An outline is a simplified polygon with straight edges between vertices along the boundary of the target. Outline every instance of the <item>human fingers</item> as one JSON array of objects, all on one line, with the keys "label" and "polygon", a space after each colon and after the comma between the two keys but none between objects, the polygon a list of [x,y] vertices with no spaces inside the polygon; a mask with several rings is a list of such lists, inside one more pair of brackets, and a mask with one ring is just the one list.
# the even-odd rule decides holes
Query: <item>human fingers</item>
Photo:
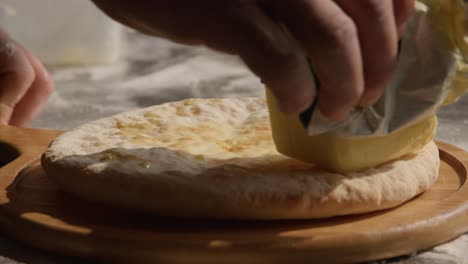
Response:
[{"label": "human fingers", "polygon": [[301,45],[309,57],[314,71],[321,85],[318,94],[318,106],[322,113],[329,118],[334,120],[344,118],[358,102],[364,90],[364,79],[362,58],[357,28],[352,18],[343,11],[333,0],[320,1],[316,0],[292,1],[272,0],[265,3],[270,14],[278,20],[284,23],[288,29]]},{"label": "human fingers", "polygon": [[401,37],[404,31],[404,29],[408,19],[410,18],[414,10],[415,0],[393,0],[394,10],[394,14],[399,36]]},{"label": "human fingers", "polygon": [[398,44],[397,25],[395,19],[393,7],[393,0],[362,0],[358,1],[338,0],[334,1],[352,18],[358,29],[358,34],[362,57],[363,65],[365,89],[363,94],[360,100],[360,104],[365,106],[374,104],[381,96],[387,83],[391,78],[396,67]]},{"label": "human fingers", "polygon": [[[262,79],[275,96],[281,110],[287,114],[299,113],[311,105],[315,95],[315,84],[305,54],[284,29],[279,24],[267,17],[257,5],[251,4],[237,6],[222,14],[215,25],[206,26],[206,31],[202,35],[203,43],[210,47],[239,55],[250,69]],[[227,34],[222,32],[230,32]]]},{"label": "human fingers", "polygon": [[35,78],[28,90],[16,105],[10,120],[10,125],[21,126],[25,126],[35,118],[46,103],[48,98],[52,93],[54,89],[54,83],[47,71],[38,58],[25,49],[23,50],[33,68],[35,73]]},{"label": "human fingers", "polygon": [[5,31],[0,30],[0,124],[4,125],[9,124],[12,115],[17,104],[24,96],[35,78],[35,72],[27,57],[22,50],[8,35]]},{"label": "human fingers", "polygon": [[161,1],[152,3],[153,9],[143,8],[143,5],[127,0],[120,0],[116,3],[109,0],[93,0],[96,4],[108,14],[119,21],[146,33],[166,37],[172,40],[188,44],[202,44],[217,50],[238,55],[244,60],[249,68],[270,88],[277,99],[280,107],[286,113],[297,113],[307,108],[312,102],[315,92],[313,79],[303,52],[294,45],[294,41],[279,25],[264,14],[255,1],[248,1],[232,0],[228,1],[206,0],[194,2],[190,1]]}]

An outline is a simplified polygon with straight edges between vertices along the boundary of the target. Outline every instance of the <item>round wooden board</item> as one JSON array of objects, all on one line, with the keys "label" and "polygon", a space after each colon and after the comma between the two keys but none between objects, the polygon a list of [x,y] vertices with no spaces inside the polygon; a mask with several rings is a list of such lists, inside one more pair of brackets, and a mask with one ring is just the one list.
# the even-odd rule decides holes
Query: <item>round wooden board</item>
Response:
[{"label": "round wooden board", "polygon": [[[20,129],[0,125],[0,140],[17,149],[20,156],[0,169],[0,228],[13,237],[35,246],[52,251],[93,259],[125,263],[309,263],[345,263],[387,258],[412,253],[447,241],[454,238],[468,230],[468,190],[466,186],[468,153],[448,144],[438,143],[442,161],[439,179],[427,192],[394,209],[359,215],[339,217],[319,220],[285,221],[222,221],[175,219],[124,211],[84,201],[60,191],[42,170],[37,159],[49,143],[59,132],[55,131]],[[7,144],[0,144],[0,154]],[[9,158],[1,155],[0,159]],[[8,148],[10,154],[15,152]]]}]

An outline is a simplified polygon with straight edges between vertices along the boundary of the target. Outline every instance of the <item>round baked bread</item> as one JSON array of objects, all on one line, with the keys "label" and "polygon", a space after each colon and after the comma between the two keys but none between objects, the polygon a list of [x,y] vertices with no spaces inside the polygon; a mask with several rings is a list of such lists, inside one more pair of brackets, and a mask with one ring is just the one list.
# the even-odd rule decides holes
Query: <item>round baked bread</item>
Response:
[{"label": "round baked bread", "polygon": [[92,122],[65,133],[53,141],[42,157],[42,165],[47,173],[64,190],[87,199],[168,216],[247,219],[293,219],[326,217],[367,212],[397,206],[427,189],[437,178],[440,161],[436,145],[432,142],[419,151],[375,168],[345,175],[326,171],[309,164],[294,160],[278,153],[272,140],[268,112],[264,98],[241,98],[237,99],[193,99],[165,104],[120,114]]}]

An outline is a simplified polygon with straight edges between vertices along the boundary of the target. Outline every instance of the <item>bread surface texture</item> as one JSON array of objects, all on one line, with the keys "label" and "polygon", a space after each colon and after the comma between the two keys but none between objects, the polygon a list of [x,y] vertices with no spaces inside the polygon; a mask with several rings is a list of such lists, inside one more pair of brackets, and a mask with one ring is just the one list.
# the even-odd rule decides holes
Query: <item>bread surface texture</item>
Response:
[{"label": "bread surface texture", "polygon": [[128,112],[91,122],[61,135],[53,141],[42,157],[42,165],[49,176],[55,180],[62,189],[86,199],[127,208],[169,216],[242,219],[296,219],[319,218],[368,212],[397,206],[429,188],[436,181],[440,163],[438,149],[433,141],[419,151],[378,167],[359,172],[344,174],[329,172],[313,165],[292,159],[278,153],[272,139],[267,107],[263,98],[224,99],[192,99],[164,104]]}]

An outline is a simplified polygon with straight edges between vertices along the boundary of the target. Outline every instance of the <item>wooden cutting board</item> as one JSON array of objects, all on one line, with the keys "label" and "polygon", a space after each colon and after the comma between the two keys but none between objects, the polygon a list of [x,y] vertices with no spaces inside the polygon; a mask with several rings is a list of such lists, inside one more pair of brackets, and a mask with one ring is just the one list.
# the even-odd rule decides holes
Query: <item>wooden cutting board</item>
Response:
[{"label": "wooden cutting board", "polygon": [[0,126],[0,161],[7,164],[0,169],[0,228],[9,235],[36,247],[60,253],[86,258],[125,263],[324,263],[342,263],[382,259],[412,253],[451,240],[468,230],[468,188],[466,184],[467,175],[468,153],[451,145],[439,142],[442,163],[439,178],[430,190],[397,208],[373,213],[318,220],[284,221],[222,221],[174,219],[128,212],[84,201],[60,191],[41,169],[38,158],[51,140],[61,132],[44,130],[22,129],[6,126]]}]

